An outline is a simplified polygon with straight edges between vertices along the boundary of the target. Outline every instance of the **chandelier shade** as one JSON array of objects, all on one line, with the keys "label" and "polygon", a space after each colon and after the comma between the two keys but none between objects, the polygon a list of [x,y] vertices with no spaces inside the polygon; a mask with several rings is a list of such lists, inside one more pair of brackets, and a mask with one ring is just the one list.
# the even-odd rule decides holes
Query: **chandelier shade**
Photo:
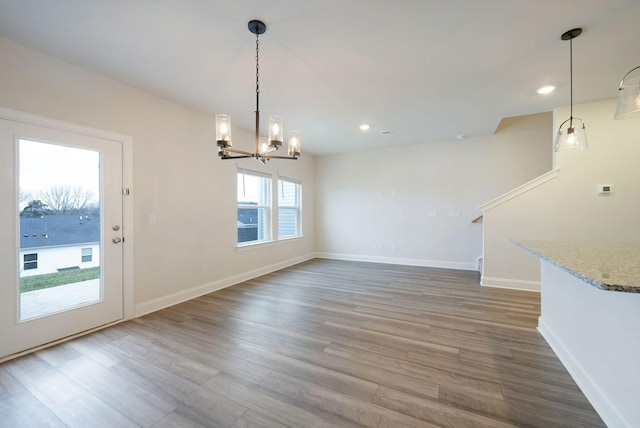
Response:
[{"label": "chandelier shade", "polygon": [[273,147],[281,147],[283,140],[283,118],[280,116],[273,115],[269,117],[269,144]]},{"label": "chandelier shade", "polygon": [[584,123],[581,119],[573,117],[573,65],[572,40],[582,33],[582,28],[575,28],[562,34],[561,40],[569,40],[570,44],[570,117],[559,126],[554,143],[554,151],[565,150],[583,150],[588,148],[586,136],[586,128]]},{"label": "chandelier shade", "polygon": [[297,131],[292,131],[289,136],[288,143],[288,155],[292,157],[296,157],[300,155],[300,133]]},{"label": "chandelier shade", "polygon": [[[640,66],[638,66],[626,73],[621,82],[619,87],[617,108],[614,118],[617,119],[625,119],[640,118],[640,70]],[[638,71],[638,75],[630,78],[627,76],[636,71]]]},{"label": "chandelier shade", "polygon": [[230,116],[223,114],[217,114],[216,117],[216,137],[218,145],[222,147],[230,147],[232,143],[231,142],[231,123]]},{"label": "chandelier shade", "polygon": [[280,156],[273,154],[283,145],[284,135],[283,117],[275,115],[269,116],[268,129],[268,136],[260,137],[260,117],[259,98],[260,94],[259,43],[259,35],[266,33],[266,26],[262,21],[253,20],[248,23],[248,30],[256,36],[256,90],[255,129],[255,150],[251,152],[237,149],[232,147],[231,130],[231,117],[225,114],[216,114],[216,137],[219,157],[223,159],[254,158],[264,163],[272,159],[287,159],[296,160],[300,155],[300,132],[292,131],[290,135],[287,156]]}]

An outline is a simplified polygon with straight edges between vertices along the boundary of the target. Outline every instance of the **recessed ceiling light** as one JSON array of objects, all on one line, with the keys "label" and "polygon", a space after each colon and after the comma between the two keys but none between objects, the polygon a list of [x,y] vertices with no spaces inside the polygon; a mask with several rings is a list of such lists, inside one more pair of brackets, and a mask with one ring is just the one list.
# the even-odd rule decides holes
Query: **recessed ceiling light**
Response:
[{"label": "recessed ceiling light", "polygon": [[361,124],[363,125],[359,125],[361,126],[359,127],[361,131],[366,131],[370,129],[370,125],[366,124]]},{"label": "recessed ceiling light", "polygon": [[537,91],[538,94],[548,94],[554,91],[556,87],[552,86],[544,86],[540,88]]}]

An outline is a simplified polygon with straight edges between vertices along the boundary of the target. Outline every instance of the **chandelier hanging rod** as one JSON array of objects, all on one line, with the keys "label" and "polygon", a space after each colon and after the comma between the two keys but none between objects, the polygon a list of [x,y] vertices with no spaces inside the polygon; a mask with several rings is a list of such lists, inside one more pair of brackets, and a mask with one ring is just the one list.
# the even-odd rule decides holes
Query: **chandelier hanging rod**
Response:
[{"label": "chandelier hanging rod", "polygon": [[256,99],[255,122],[255,152],[250,152],[232,148],[230,117],[224,114],[216,115],[216,138],[219,149],[218,153],[221,159],[255,158],[264,163],[271,159],[281,159],[296,160],[300,154],[300,134],[296,131],[292,131],[289,136],[288,156],[278,156],[270,154],[279,149],[282,144],[283,136],[283,119],[279,116],[269,116],[269,138],[260,138],[260,110],[259,106],[260,86],[259,49],[259,35],[264,34],[266,30],[266,26],[262,21],[256,20],[251,20],[248,24],[248,28],[250,32],[256,35]]}]

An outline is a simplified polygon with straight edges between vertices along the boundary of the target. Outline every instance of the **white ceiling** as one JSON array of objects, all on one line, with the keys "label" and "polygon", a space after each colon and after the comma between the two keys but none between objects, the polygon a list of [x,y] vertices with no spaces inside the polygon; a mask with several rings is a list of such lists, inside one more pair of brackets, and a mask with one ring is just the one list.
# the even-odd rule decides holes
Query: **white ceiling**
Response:
[{"label": "white ceiling", "polygon": [[[492,134],[501,118],[545,111],[569,103],[569,42],[559,40],[562,32],[580,26],[585,32],[574,41],[574,102],[616,97],[618,84],[625,72],[640,64],[640,1],[634,0],[235,0],[0,0],[0,35],[213,116],[216,112],[230,114],[235,125],[252,129],[255,104],[255,36],[247,30],[247,21],[259,18],[267,24],[267,32],[260,37],[262,117],[277,113],[285,117],[285,129],[298,129],[303,135],[303,152],[323,154],[452,139],[459,135],[471,136]],[[538,95],[535,89],[548,83],[559,88],[549,96]],[[358,129],[364,121],[373,127],[365,134]],[[394,136],[380,135],[382,130],[393,130]]]}]

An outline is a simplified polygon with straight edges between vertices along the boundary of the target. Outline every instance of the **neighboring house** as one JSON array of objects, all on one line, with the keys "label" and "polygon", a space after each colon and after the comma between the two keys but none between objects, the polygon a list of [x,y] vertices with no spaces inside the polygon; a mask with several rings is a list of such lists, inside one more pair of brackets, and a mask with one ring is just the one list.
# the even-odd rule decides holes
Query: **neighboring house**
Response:
[{"label": "neighboring house", "polygon": [[72,269],[78,269],[100,266],[100,224],[99,217],[86,215],[48,215],[37,218],[30,218],[20,217],[20,277],[52,273]]},{"label": "neighboring house", "polygon": [[[265,227],[265,221],[264,216],[261,217],[258,208],[238,208],[237,222],[238,232],[238,237],[237,242],[239,243],[255,241],[259,239],[259,230]],[[286,207],[278,208],[278,237],[295,237],[298,233],[298,216],[295,208]],[[255,205],[255,202],[240,202],[244,205]]]},{"label": "neighboring house", "polygon": [[[257,208],[238,208],[237,224],[238,226],[238,243],[255,241],[258,240],[259,214]],[[255,202],[242,202],[242,204],[249,205],[255,205]]]}]

